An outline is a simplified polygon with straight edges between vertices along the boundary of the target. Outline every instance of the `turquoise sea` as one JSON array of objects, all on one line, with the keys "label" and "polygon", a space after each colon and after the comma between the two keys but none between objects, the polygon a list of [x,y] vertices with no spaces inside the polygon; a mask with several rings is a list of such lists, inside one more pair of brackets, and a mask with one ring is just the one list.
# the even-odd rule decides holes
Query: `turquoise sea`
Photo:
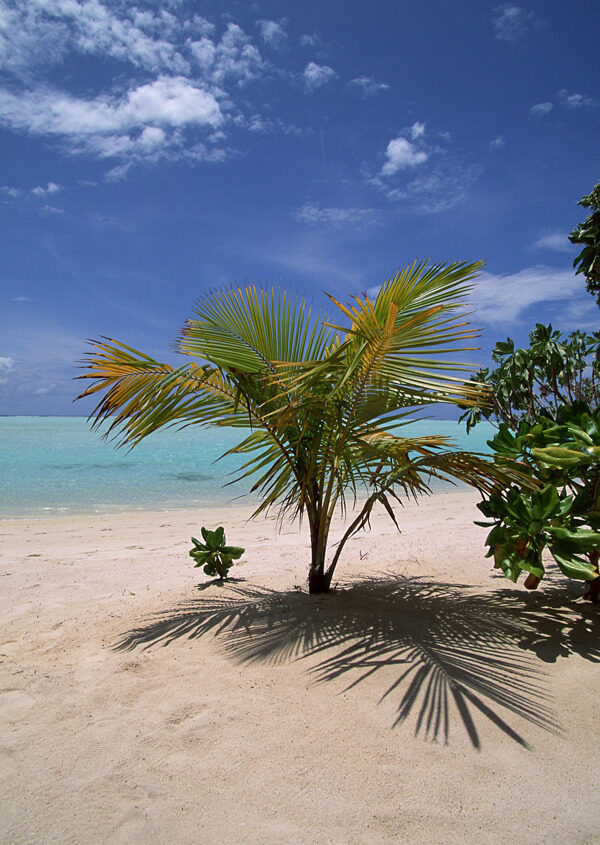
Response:
[{"label": "turquoise sea", "polygon": [[[249,483],[225,487],[241,463],[240,456],[230,456],[218,462],[218,457],[242,438],[239,432],[223,429],[203,429],[167,430],[152,435],[132,451],[118,450],[90,428],[84,417],[0,417],[0,518],[40,516],[57,514],[107,512],[137,509],[174,509],[232,503],[237,504],[248,490]],[[467,437],[464,427],[452,421],[424,420],[405,427],[406,434],[446,434],[455,440],[458,447],[478,451],[488,451],[486,443],[493,431],[491,424],[483,424]]]}]

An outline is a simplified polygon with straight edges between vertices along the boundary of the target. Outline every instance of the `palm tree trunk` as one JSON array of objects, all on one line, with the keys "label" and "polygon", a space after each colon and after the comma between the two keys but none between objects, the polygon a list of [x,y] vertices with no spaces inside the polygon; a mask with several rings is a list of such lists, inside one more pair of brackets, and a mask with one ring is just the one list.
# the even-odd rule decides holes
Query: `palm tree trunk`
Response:
[{"label": "palm tree trunk", "polygon": [[328,533],[328,526],[322,522],[326,519],[326,515],[322,513],[309,511],[308,515],[311,534],[311,563],[308,576],[309,594],[320,594],[330,592],[331,574],[325,571],[325,561]]}]

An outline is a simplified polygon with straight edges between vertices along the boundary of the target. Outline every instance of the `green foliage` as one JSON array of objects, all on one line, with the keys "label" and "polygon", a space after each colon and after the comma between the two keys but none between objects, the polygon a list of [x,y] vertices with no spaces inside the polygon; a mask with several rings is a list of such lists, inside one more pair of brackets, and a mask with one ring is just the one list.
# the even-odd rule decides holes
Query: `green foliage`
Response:
[{"label": "green foliage", "polygon": [[562,406],[582,401],[595,408],[600,402],[600,331],[588,334],[578,330],[565,337],[551,326],[538,323],[529,336],[530,347],[517,349],[511,337],[497,343],[492,352],[492,359],[498,366],[493,369],[482,369],[470,379],[476,383],[490,386],[488,401],[484,406],[468,408],[461,418],[466,423],[468,432],[483,419],[493,420],[504,423],[514,430],[523,419],[533,424],[542,415],[554,418]]},{"label": "green foliage", "polygon": [[[348,538],[368,524],[373,507],[380,502],[395,522],[393,506],[401,493],[415,497],[428,491],[430,478],[457,478],[489,492],[499,479],[518,477],[482,456],[451,450],[451,442],[443,436],[402,437],[401,428],[412,408],[443,402],[466,405],[481,404],[484,387],[463,380],[471,368],[448,359],[471,348],[476,334],[459,310],[481,265],[460,263],[430,265],[425,261],[404,267],[381,286],[376,297],[356,296],[348,306],[330,298],[339,315],[339,322],[324,322],[303,299],[293,299],[283,290],[258,290],[251,285],[214,292],[199,302],[193,318],[186,323],[179,340],[179,351],[194,361],[178,368],[158,362],[118,341],[95,342],[85,378],[93,382],[83,395],[103,394],[92,416],[96,425],[109,420],[109,431],[130,446],[164,426],[227,426],[240,429],[240,443],[230,451],[245,456],[239,479],[253,479],[251,491],[261,497],[254,516],[276,507],[280,517],[306,517],[310,529],[311,555],[308,580],[311,593],[327,591],[340,555]],[[326,554],[333,515],[361,496],[365,496],[326,567]]]},{"label": "green foliage", "polygon": [[195,567],[202,566],[206,575],[223,579],[228,577],[229,570],[233,565],[233,561],[241,558],[245,550],[244,548],[226,545],[225,534],[223,527],[218,527],[215,532],[202,527],[201,532],[204,541],[203,543],[192,536],[193,547],[188,553],[195,561]]},{"label": "green foliage", "polygon": [[565,338],[550,325],[537,324],[529,336],[530,347],[518,350],[511,339],[496,344],[491,357],[499,365],[493,370],[482,370],[472,378],[479,383],[489,385],[491,393],[485,406],[468,409],[461,418],[466,421],[468,431],[483,419],[494,420],[499,426],[497,434],[488,442],[499,465],[516,467],[531,480],[531,485],[501,485],[477,507],[492,523],[477,523],[491,527],[486,543],[497,567],[514,582],[524,570],[529,573],[524,585],[534,589],[545,574],[541,554],[546,547],[563,573],[570,578],[593,581],[592,598],[598,591],[598,560],[600,549],[600,409],[600,365],[599,360],[600,332],[589,334],[574,332]]},{"label": "green foliage", "polygon": [[583,197],[578,204],[585,208],[593,209],[584,222],[580,223],[570,234],[569,239],[574,244],[583,245],[583,248],[573,262],[573,266],[577,268],[576,274],[583,273],[586,279],[587,290],[596,297],[596,301],[600,306],[600,181],[594,188],[590,194]]},{"label": "green foliage", "polygon": [[523,419],[514,433],[506,425],[502,423],[496,436],[489,442],[495,453],[496,460],[502,463],[518,461],[521,469],[541,485],[536,491],[512,486],[500,489],[478,505],[482,513],[493,522],[477,523],[491,528],[486,543],[498,569],[515,582],[523,570],[530,574],[525,583],[530,588],[536,587],[545,574],[541,553],[548,548],[561,571],[569,578],[592,581],[598,578],[598,553],[600,549],[600,410],[591,411],[583,403],[560,407],[555,419],[542,415],[534,425]]}]

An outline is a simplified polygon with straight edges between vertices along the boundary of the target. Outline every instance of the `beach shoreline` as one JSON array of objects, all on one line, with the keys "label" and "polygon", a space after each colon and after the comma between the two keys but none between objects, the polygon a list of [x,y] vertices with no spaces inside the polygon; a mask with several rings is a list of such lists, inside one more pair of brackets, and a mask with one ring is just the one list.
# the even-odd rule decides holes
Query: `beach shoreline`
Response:
[{"label": "beach shoreline", "polygon": [[[473,525],[479,494],[470,490],[438,494],[398,509],[400,534],[384,512],[374,514],[372,528],[349,541],[334,577],[335,591],[326,597],[306,595],[309,545],[306,529],[264,518],[249,521],[249,505],[5,520],[0,523],[1,567],[0,815],[4,842],[64,843],[317,843],[540,843],[594,843],[600,819],[595,786],[595,704],[600,688],[594,662],[597,625],[587,608],[562,610],[559,625],[546,607],[566,585],[552,576],[543,592],[532,595],[501,578],[485,558],[485,529]],[[191,535],[223,523],[229,542],[247,549],[227,585],[207,578],[188,556]],[[342,535],[340,522],[333,527],[332,544]],[[544,621],[536,634],[532,621],[538,614]]]}]

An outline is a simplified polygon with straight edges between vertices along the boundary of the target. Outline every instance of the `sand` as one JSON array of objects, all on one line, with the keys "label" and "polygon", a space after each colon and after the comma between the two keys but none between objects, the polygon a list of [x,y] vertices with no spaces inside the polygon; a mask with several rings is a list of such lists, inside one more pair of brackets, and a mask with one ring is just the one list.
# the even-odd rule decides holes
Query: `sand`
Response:
[{"label": "sand", "polygon": [[[333,595],[311,598],[304,592],[309,540],[296,527],[263,520],[247,523],[248,509],[240,508],[0,521],[1,562],[0,827],[4,843],[365,843],[600,843],[597,757],[600,647],[597,610],[574,598],[562,576],[550,577],[544,590],[530,594],[495,574],[484,556],[485,530],[474,526],[476,495],[455,491],[400,510],[401,535],[382,514],[374,518],[372,531],[352,539],[340,563]],[[187,556],[191,533],[223,523],[230,542],[246,546],[246,556],[233,570],[234,582],[220,587],[202,574]]]}]

